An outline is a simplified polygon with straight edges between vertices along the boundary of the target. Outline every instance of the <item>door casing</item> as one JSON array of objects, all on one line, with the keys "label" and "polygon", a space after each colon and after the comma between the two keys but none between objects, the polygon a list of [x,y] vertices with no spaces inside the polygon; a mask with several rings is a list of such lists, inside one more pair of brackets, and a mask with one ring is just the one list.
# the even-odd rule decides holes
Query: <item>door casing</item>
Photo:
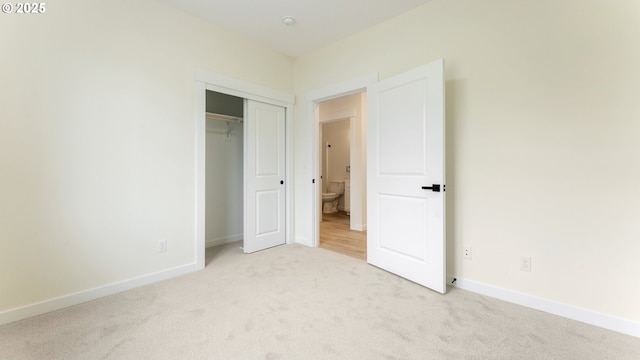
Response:
[{"label": "door casing", "polygon": [[312,164],[311,177],[315,182],[311,184],[311,198],[309,202],[311,218],[311,232],[308,236],[298,236],[298,242],[308,246],[315,247],[319,247],[319,225],[322,214],[320,210],[321,201],[321,187],[322,183],[320,179],[321,172],[319,159],[320,137],[320,124],[318,111],[318,107],[320,102],[332,99],[357,93],[365,92],[368,86],[378,81],[378,74],[377,73],[315,90],[308,93],[306,97],[307,101],[307,113],[308,125],[311,131],[311,144],[309,164]]}]

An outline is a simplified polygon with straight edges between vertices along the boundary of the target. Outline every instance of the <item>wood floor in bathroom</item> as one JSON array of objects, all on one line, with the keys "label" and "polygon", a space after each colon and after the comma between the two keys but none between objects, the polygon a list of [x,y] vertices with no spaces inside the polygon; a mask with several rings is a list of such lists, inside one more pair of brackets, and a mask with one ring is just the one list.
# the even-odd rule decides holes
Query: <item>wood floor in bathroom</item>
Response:
[{"label": "wood floor in bathroom", "polygon": [[358,231],[350,230],[350,217],[344,212],[340,211],[336,213],[323,214],[323,220],[320,224],[320,247],[329,250],[360,259],[366,261],[366,251],[367,247],[366,238],[366,231],[362,232]]}]

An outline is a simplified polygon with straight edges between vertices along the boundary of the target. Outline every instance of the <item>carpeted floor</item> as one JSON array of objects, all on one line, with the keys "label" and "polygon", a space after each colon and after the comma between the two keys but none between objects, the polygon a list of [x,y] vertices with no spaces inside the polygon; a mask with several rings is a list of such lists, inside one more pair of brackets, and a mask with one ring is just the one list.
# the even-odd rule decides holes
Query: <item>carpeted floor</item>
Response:
[{"label": "carpeted floor", "polygon": [[238,243],[207,249],[207,268],[202,271],[107,297],[0,327],[0,359],[320,359],[525,359],[640,360],[640,339],[620,334],[457,289],[441,295],[369,265],[362,261],[325,250],[295,245],[283,246],[248,255],[242,254]]}]

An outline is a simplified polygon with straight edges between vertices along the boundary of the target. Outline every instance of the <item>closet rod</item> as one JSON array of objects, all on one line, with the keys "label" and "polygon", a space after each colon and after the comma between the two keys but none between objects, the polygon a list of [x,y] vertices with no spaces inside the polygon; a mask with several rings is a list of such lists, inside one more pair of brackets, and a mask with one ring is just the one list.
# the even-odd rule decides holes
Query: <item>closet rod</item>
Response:
[{"label": "closet rod", "polygon": [[216,120],[230,122],[242,123],[243,122],[243,118],[226,115],[207,112],[206,113],[206,119],[211,120]]}]

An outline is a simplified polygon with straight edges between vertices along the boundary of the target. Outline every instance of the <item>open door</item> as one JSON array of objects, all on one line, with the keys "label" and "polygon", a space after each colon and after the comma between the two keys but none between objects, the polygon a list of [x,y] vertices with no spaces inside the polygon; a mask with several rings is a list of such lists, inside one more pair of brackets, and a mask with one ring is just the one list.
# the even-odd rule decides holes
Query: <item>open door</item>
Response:
[{"label": "open door", "polygon": [[368,188],[367,193],[368,231],[367,262],[441,293],[446,293],[446,276],[444,154],[444,61],[442,59],[400,75],[378,82],[368,88],[367,123]]},{"label": "open door", "polygon": [[286,240],[285,217],[285,109],[281,107],[251,100],[245,100],[245,128],[246,134],[244,168],[245,175],[244,218],[244,252],[249,253],[284,244]]}]

